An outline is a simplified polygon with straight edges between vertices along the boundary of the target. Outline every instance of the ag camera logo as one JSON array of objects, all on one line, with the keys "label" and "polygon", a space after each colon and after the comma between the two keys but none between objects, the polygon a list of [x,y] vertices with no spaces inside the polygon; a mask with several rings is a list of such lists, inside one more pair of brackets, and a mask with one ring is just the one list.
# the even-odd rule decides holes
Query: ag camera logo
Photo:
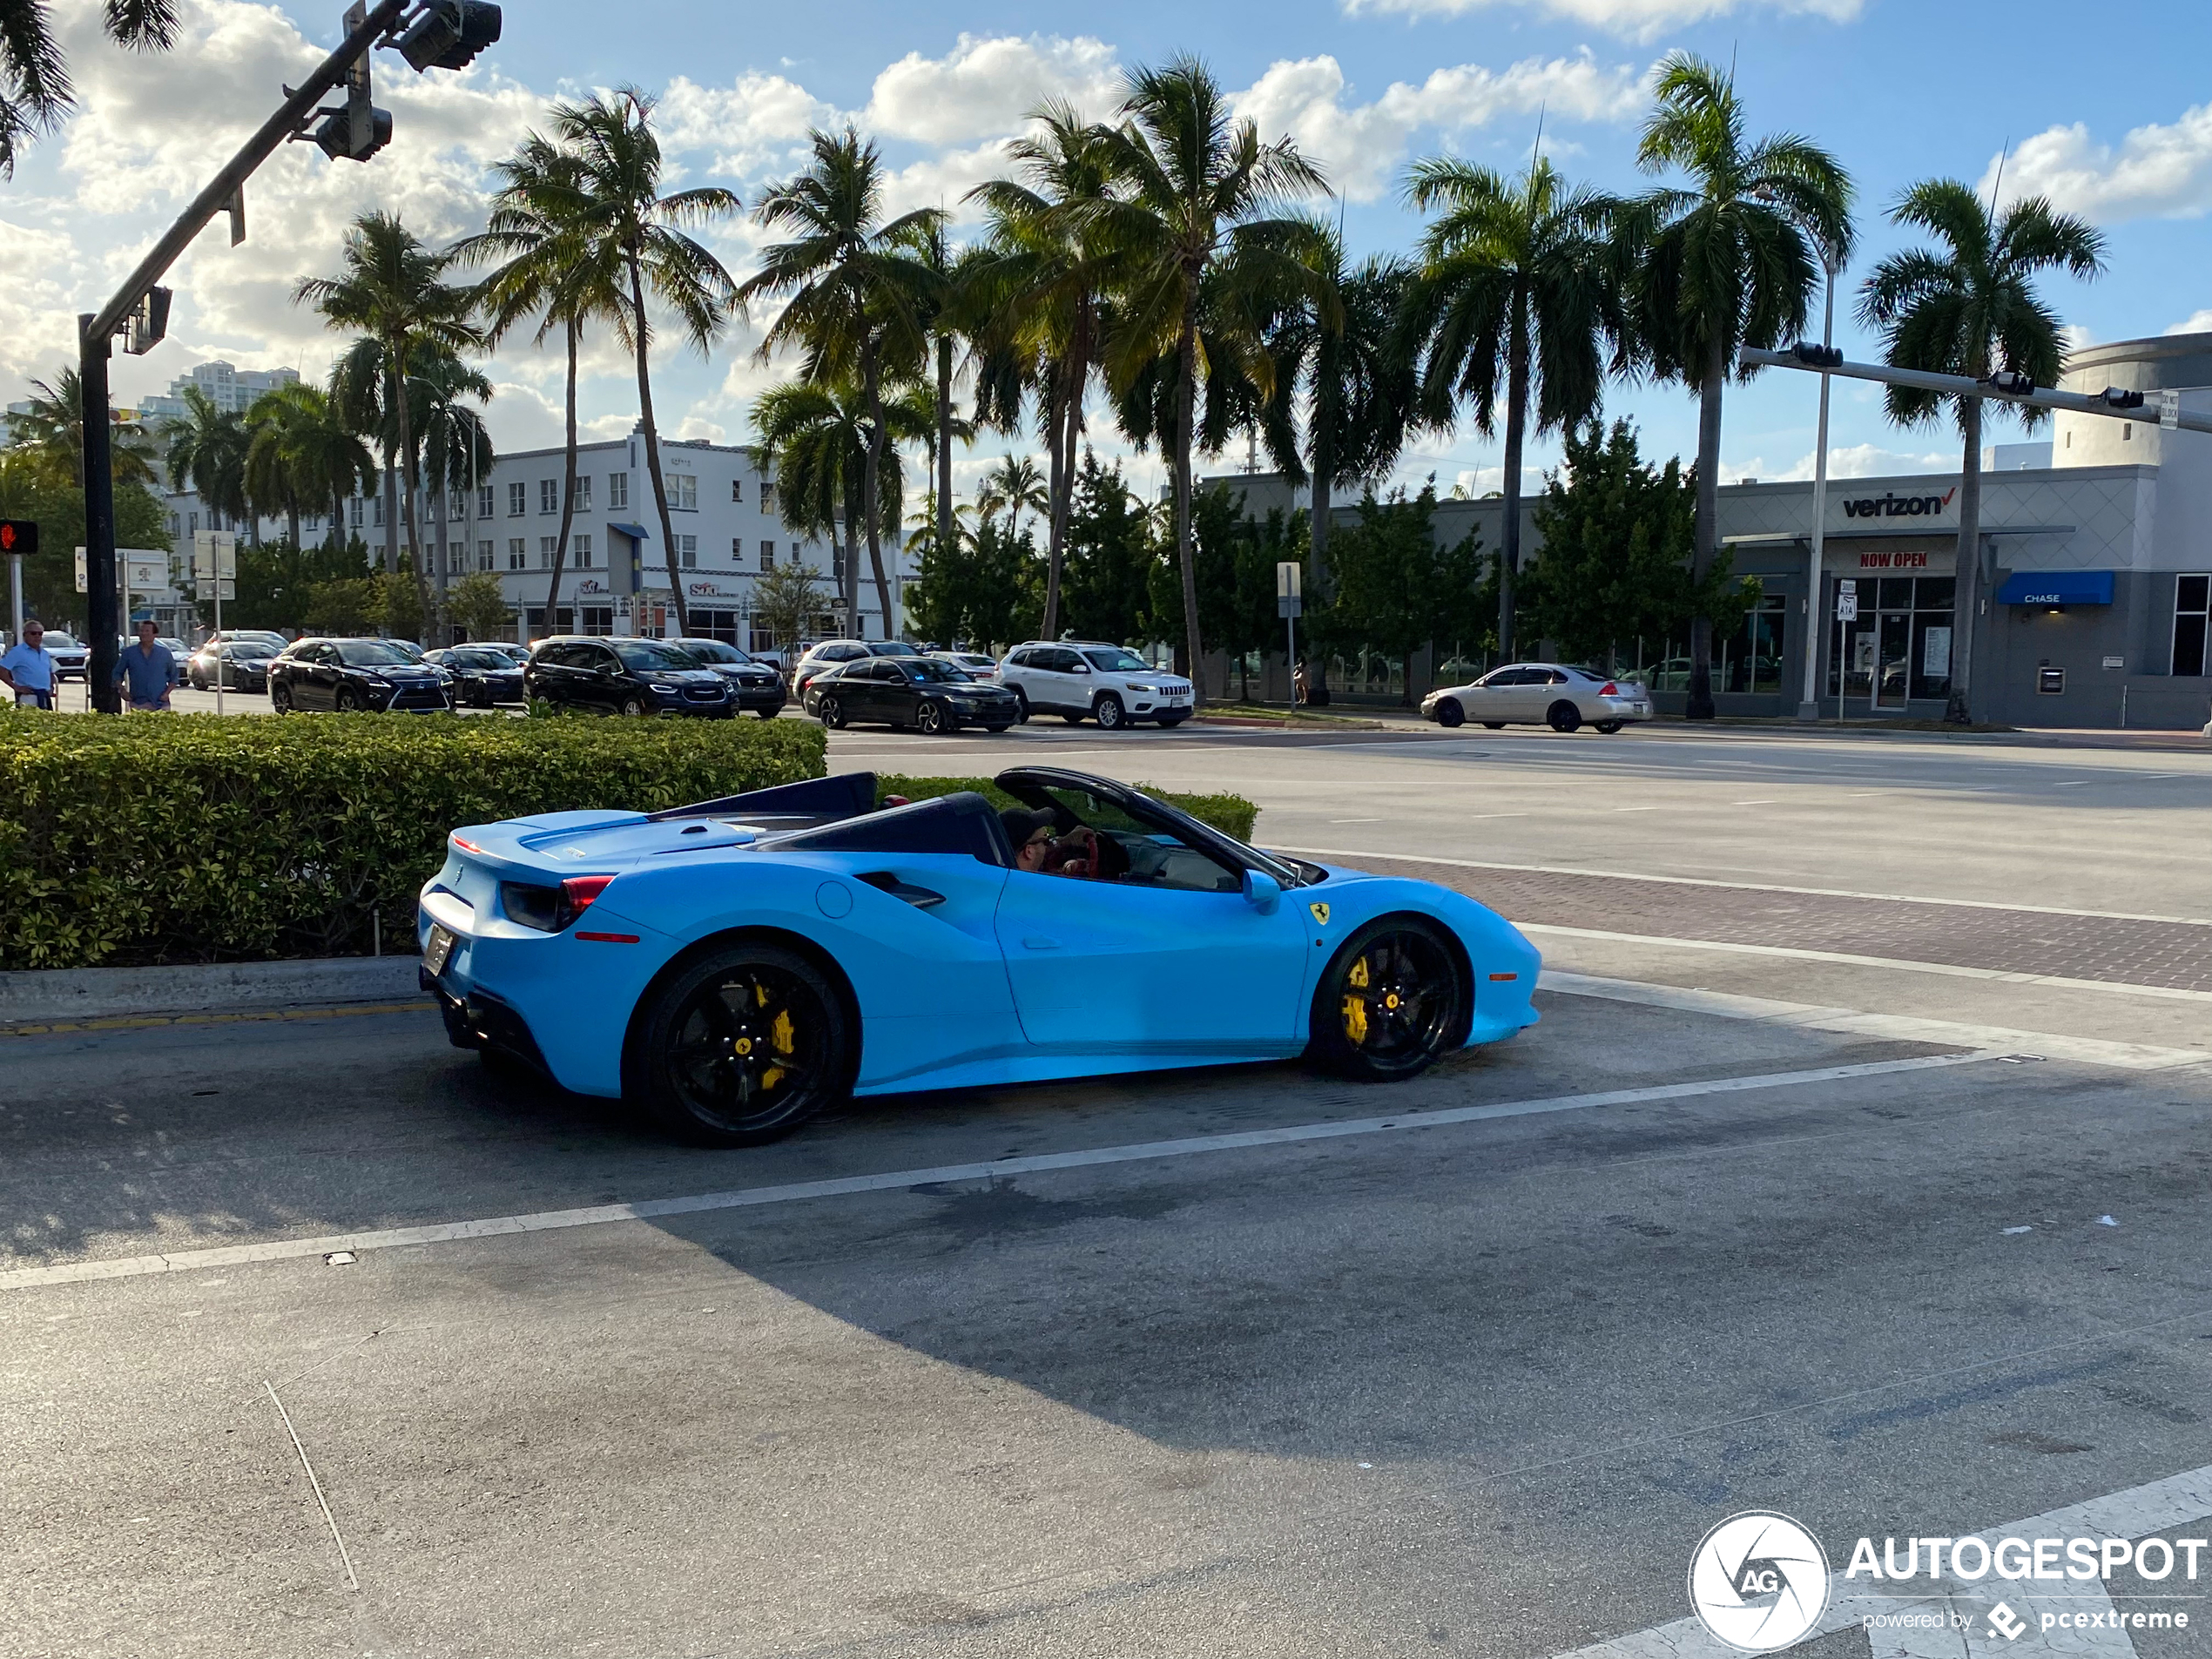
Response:
[{"label": "ag camera logo", "polygon": [[1829,1570],[1824,1551],[1809,1530],[1790,1517],[1770,1512],[1746,1512],[1723,1521],[1706,1534],[1694,1554],[1689,1575],[1689,1595],[1700,1622],[1716,1640],[1742,1651],[1764,1654],[1788,1647],[1811,1632],[1825,1609],[1829,1593]]}]

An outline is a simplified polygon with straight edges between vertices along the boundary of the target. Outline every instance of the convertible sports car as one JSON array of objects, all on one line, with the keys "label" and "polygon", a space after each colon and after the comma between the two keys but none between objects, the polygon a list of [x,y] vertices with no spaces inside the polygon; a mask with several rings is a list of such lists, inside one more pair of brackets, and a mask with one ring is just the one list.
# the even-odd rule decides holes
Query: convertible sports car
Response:
[{"label": "convertible sports car", "polygon": [[[1249,846],[1126,785],[1052,767],[1003,772],[995,783],[1031,810],[1006,819],[973,792],[878,806],[873,774],[847,774],[653,813],[563,812],[453,832],[445,864],[420,894],[421,981],[439,1001],[452,1042],[536,1067],[570,1090],[630,1100],[679,1136],[720,1146],[765,1143],[843,1097],[1305,1055],[1338,1073],[1373,1081],[1412,1077],[1454,1049],[1508,1037],[1530,1023],[1539,954],[1510,924],[1467,897],[1434,885],[1282,858]],[[1053,835],[1087,855],[1059,872],[1033,868]]]}]

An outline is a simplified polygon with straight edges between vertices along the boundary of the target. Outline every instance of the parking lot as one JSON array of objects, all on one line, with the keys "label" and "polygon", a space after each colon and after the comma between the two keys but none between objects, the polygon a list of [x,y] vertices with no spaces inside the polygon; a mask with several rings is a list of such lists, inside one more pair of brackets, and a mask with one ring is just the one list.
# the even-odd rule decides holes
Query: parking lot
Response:
[{"label": "parking lot", "polygon": [[[2205,1534],[2212,1518],[2168,1527],[2211,1459],[2212,1300],[2202,1251],[2212,1163],[2212,761],[2190,752],[1755,734],[1095,732],[1049,723],[991,738],[838,734],[833,766],[959,774],[1033,760],[1259,800],[1262,841],[1445,880],[1522,922],[1548,958],[1540,1026],[1395,1089],[1354,1088],[1285,1064],[864,1102],[766,1150],[709,1154],[664,1144],[608,1106],[493,1072],[448,1046],[428,1006],[0,1037],[10,1084],[0,1102],[0,1654],[1554,1656],[1720,1653],[1687,1618],[1684,1570],[1706,1529],[1741,1509],[1781,1510],[1820,1537],[1838,1575],[1857,1537],[1959,1536],[2087,1503],[2103,1526]],[[1933,1646],[1831,1621],[1801,1653],[2204,1654],[2212,1583],[2121,1574],[2080,1605],[2203,1611],[2188,1628]]]}]

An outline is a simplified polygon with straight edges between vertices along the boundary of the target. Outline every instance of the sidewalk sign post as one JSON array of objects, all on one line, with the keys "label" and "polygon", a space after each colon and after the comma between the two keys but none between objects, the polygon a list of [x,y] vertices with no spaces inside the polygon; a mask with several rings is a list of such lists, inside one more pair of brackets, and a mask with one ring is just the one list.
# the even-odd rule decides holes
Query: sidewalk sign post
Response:
[{"label": "sidewalk sign post", "polygon": [[1295,620],[1302,612],[1302,567],[1297,561],[1285,561],[1277,564],[1278,613],[1286,623],[1286,676],[1289,685],[1287,701],[1294,710],[1297,705],[1297,660],[1295,648]]},{"label": "sidewalk sign post", "polygon": [[1838,718],[1839,725],[1844,720],[1844,704],[1848,666],[1844,655],[1846,638],[1845,624],[1858,619],[1858,600],[1855,578],[1839,578],[1838,583],[1836,664],[1838,678]]}]

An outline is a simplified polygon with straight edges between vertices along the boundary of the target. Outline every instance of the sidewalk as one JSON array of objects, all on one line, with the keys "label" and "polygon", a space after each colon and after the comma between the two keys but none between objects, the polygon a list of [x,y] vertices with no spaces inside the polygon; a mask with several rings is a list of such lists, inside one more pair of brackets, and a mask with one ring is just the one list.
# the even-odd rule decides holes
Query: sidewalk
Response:
[{"label": "sidewalk", "polygon": [[297,1007],[327,1008],[353,1004],[381,1005],[420,1000],[417,956],[395,955],[136,968],[36,970],[0,973],[0,1031],[30,1035],[40,1028],[106,1020],[192,1015],[205,1012],[273,1013]]}]

